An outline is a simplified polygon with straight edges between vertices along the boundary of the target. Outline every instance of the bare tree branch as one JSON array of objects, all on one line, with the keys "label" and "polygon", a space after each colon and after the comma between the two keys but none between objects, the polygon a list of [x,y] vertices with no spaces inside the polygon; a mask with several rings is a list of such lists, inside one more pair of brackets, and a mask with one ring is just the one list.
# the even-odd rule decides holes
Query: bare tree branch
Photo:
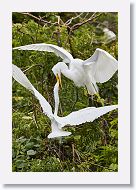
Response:
[{"label": "bare tree branch", "polygon": [[68,25],[66,26],[70,25],[72,21],[80,17],[84,12],[83,12],[79,14],[75,17],[70,18],[70,19],[65,22],[65,25]]},{"label": "bare tree branch", "polygon": [[51,25],[58,25],[58,22],[52,23],[51,21],[47,21],[42,18],[43,17],[37,17],[32,14],[28,12],[20,12],[20,14],[27,15],[32,18],[43,26],[46,24]]},{"label": "bare tree branch", "polygon": [[[92,21],[100,16],[102,16],[100,15],[104,13],[101,13],[97,15],[96,14],[98,13],[93,13],[93,15],[88,19],[80,23],[78,23],[74,25],[71,27],[71,31],[73,31],[77,29],[81,26],[89,22],[93,22]],[[95,15],[96,15],[96,16],[95,17]]]}]

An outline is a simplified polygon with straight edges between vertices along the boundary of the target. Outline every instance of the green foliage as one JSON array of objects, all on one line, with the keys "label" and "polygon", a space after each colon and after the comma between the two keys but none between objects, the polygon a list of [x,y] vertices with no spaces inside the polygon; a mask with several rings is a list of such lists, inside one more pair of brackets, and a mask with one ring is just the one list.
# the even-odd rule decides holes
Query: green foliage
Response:
[{"label": "green foliage", "polygon": [[[13,81],[13,155],[13,171],[20,172],[57,172],[61,171],[66,172],[113,172],[118,171],[118,119],[117,110],[107,114],[91,123],[86,123],[82,125],[74,127],[66,127],[66,130],[71,131],[73,135],[62,138],[61,143],[59,143],[59,139],[48,139],[47,137],[50,131],[50,121],[43,113],[37,100],[32,96],[30,92],[26,90],[20,85],[17,82]],[[18,13],[13,13],[13,47],[34,43],[50,43],[63,46],[66,49],[75,57],[86,59],[92,55],[96,48],[101,48],[107,51],[116,58],[118,58],[118,46],[117,39],[109,43],[106,43],[103,32],[103,28],[107,27],[115,33],[118,39],[118,22],[118,15],[115,13],[103,13],[91,21],[70,32],[69,28],[84,21],[89,18],[94,13],[84,13],[79,17],[73,19],[68,27],[64,24],[66,21],[75,17],[80,13],[30,13],[37,18],[42,18],[50,23],[46,24],[35,19],[29,15]],[[51,69],[60,59],[52,53],[31,51],[19,51],[13,50],[13,64],[15,64],[22,69],[36,88],[48,101],[52,106],[54,108],[53,88],[56,81]],[[118,77],[116,73],[109,81],[103,84],[98,84],[100,91],[100,100],[96,95],[92,101],[87,93],[85,88],[76,88],[72,81],[62,76],[62,83],[63,87],[60,94],[61,104],[59,108],[59,115],[66,115],[73,111],[81,109],[90,106],[102,106],[102,98],[105,105],[118,104],[118,91],[117,87]],[[61,24],[49,24],[51,23],[57,23],[58,21],[56,16],[60,16],[61,20]]]}]

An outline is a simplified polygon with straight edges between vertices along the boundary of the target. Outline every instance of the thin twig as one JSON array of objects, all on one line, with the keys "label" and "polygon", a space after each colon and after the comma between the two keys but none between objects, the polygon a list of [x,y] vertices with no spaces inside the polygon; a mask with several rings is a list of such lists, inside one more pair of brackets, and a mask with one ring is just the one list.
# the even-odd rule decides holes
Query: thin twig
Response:
[{"label": "thin twig", "polygon": [[72,142],[72,152],[73,158],[73,162],[75,162],[75,155],[74,144]]},{"label": "thin twig", "polygon": [[40,23],[43,27],[45,24],[52,25],[58,25],[58,23],[56,22],[52,23],[51,21],[47,21],[45,20],[41,17],[39,18],[28,12],[20,12],[20,14],[26,15],[32,18],[36,21],[38,21],[38,23]]},{"label": "thin twig", "polygon": [[80,17],[84,12],[81,13],[76,16],[71,18],[64,23],[64,24],[68,26],[69,25],[73,22],[72,21]]},{"label": "thin twig", "polygon": [[[83,25],[87,23],[92,21],[100,16],[102,16],[100,15],[104,13],[101,13],[97,15],[95,14],[97,13],[93,13],[93,15],[88,19],[87,20],[80,23],[78,23],[74,25],[71,27],[71,31],[73,31],[77,29]],[[95,17],[95,15],[96,15],[96,16]]]},{"label": "thin twig", "polygon": [[40,64],[35,64],[37,65],[33,65],[28,68],[22,71],[24,72],[24,73],[29,71],[31,69],[36,66],[42,67],[42,65]]}]

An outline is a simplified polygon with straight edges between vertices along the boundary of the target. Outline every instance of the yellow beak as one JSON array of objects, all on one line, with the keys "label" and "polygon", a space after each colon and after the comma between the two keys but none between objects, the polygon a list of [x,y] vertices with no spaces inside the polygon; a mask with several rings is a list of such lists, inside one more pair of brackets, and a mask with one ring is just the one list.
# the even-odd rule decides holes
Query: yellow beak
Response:
[{"label": "yellow beak", "polygon": [[58,82],[60,87],[62,88],[61,75],[60,77],[57,73],[56,77],[57,81]]}]

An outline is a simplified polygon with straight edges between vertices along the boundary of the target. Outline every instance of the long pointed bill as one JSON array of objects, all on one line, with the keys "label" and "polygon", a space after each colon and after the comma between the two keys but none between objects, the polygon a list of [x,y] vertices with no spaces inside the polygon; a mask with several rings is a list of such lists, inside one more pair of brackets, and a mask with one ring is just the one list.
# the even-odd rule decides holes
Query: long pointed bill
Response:
[{"label": "long pointed bill", "polygon": [[57,82],[58,82],[60,87],[62,88],[61,75],[59,77],[59,74],[56,75]]}]

